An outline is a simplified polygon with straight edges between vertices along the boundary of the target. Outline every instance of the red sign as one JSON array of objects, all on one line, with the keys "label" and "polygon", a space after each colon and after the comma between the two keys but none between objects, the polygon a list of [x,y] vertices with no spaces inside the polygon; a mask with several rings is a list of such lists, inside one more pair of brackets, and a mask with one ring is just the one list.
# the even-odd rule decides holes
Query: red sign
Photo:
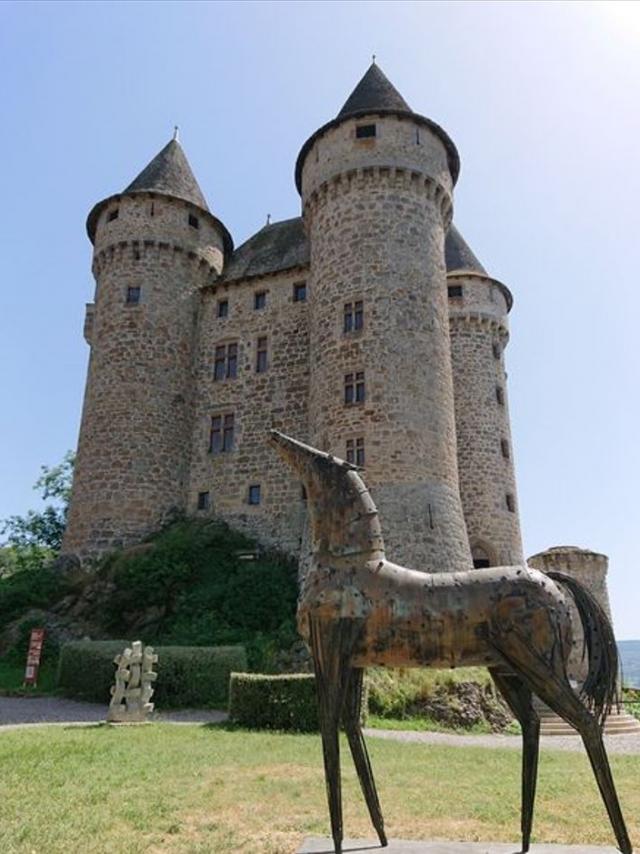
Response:
[{"label": "red sign", "polygon": [[42,653],[42,649],[44,640],[45,630],[41,628],[39,629],[32,629],[30,639],[27,657],[24,680],[23,685],[37,685],[37,679]]}]

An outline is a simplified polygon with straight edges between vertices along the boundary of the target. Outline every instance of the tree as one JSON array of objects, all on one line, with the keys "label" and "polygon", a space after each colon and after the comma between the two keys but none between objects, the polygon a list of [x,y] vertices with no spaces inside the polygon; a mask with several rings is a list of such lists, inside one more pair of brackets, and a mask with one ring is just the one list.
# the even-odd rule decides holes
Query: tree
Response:
[{"label": "tree", "polygon": [[11,566],[16,568],[40,566],[59,552],[66,525],[67,512],[70,496],[75,456],[73,452],[68,451],[59,465],[53,467],[41,466],[41,474],[33,488],[39,491],[44,500],[52,500],[39,512],[31,510],[24,516],[12,516],[1,523],[0,532],[5,538],[0,556],[0,574],[11,572]]}]

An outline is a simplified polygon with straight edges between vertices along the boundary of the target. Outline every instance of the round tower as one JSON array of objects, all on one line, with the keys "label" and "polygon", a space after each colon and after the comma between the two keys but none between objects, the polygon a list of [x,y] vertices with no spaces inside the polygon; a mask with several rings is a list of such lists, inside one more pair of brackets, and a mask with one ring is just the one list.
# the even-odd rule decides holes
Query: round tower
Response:
[{"label": "round tower", "polygon": [[71,502],[62,553],[92,558],[113,548],[137,542],[184,509],[193,402],[193,365],[199,288],[222,270],[224,254],[232,249],[232,239],[223,225],[211,214],[178,140],[173,138],[125,190],[98,203],[88,215],[87,230],[94,247],[92,271],[96,280],[95,304],[88,306],[85,330],[91,349]]},{"label": "round tower", "polygon": [[504,352],[508,339],[508,313],[512,305],[512,295],[505,286],[488,275],[455,227],[451,224],[446,241],[447,284],[454,387],[460,493],[475,568],[524,563],[517,499],[504,361]]},{"label": "round tower", "polygon": [[444,256],[444,238],[452,213],[452,189],[460,167],[456,150],[446,133],[435,123],[413,112],[375,63],[366,73],[336,118],[317,130],[303,146],[296,165],[296,182],[302,197],[303,216],[310,243],[309,321],[310,333],[310,442],[362,466],[381,514],[384,533],[391,559],[426,571],[457,571],[472,567],[459,493]]}]

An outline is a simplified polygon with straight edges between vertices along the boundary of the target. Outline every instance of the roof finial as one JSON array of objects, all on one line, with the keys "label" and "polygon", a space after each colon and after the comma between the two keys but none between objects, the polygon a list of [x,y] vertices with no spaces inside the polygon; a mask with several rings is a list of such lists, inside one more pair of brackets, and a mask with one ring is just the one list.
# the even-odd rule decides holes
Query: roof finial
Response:
[{"label": "roof finial", "polygon": [[175,124],[174,128],[173,139],[175,141],[179,141],[179,126]]},{"label": "roof finial", "polygon": [[266,224],[267,226],[270,225],[271,219],[271,214],[269,213],[268,212],[266,220]]},{"label": "roof finial", "polygon": [[372,54],[372,64],[375,65],[376,63],[376,53]]}]

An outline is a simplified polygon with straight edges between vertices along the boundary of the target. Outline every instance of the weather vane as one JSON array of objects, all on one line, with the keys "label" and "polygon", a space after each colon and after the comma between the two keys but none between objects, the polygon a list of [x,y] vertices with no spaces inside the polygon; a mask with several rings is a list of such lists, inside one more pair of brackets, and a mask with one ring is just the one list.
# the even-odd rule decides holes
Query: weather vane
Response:
[{"label": "weather vane", "polygon": [[179,126],[177,125],[174,126],[173,140],[178,141],[179,133]]}]

